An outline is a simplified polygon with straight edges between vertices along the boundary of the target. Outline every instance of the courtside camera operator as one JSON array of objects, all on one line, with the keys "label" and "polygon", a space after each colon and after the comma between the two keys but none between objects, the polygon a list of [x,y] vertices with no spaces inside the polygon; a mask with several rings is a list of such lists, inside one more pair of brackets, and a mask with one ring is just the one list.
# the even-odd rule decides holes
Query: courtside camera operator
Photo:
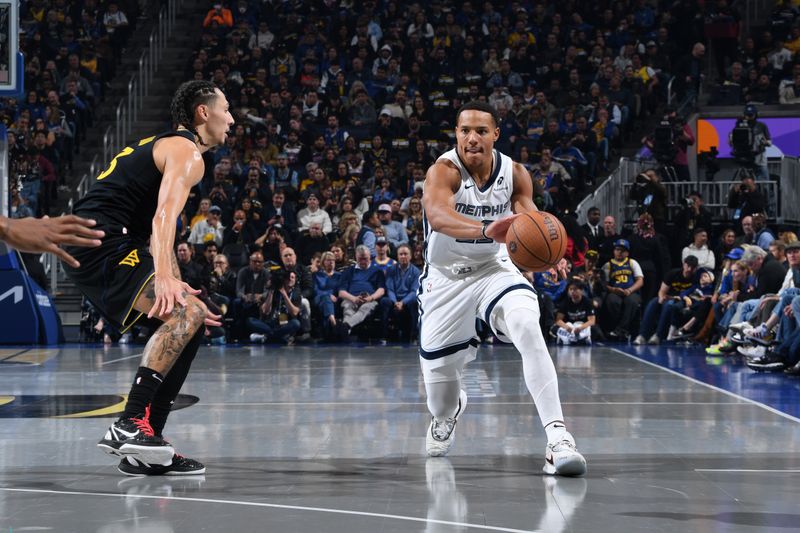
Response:
[{"label": "courtside camera operator", "polygon": [[744,107],[743,115],[729,135],[729,142],[736,162],[743,167],[753,169],[757,180],[769,180],[769,175],[766,156],[766,147],[772,145],[770,132],[766,124],[757,120],[758,110],[754,104],[749,104]]},{"label": "courtside camera operator", "polygon": [[691,180],[687,159],[687,148],[695,144],[695,138],[692,129],[677,112],[674,108],[670,107],[666,111],[664,116],[652,135],[646,137],[643,142],[650,150],[656,159],[662,166],[662,177],[664,181],[673,181],[686,182]]}]

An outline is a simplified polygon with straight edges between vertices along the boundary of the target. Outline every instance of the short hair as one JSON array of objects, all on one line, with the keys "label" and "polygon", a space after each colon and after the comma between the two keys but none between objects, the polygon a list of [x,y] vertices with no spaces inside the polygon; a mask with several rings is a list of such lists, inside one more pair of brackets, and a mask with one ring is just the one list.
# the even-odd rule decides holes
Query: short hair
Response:
[{"label": "short hair", "polygon": [[457,112],[455,123],[459,123],[460,116],[464,111],[474,110],[490,114],[496,127],[500,122],[500,118],[496,109],[491,105],[485,102],[474,100],[463,105]]},{"label": "short hair", "polygon": [[742,257],[741,260],[749,266],[753,264],[755,260],[759,258],[763,259],[768,253],[756,245],[751,245],[746,248]]},{"label": "short hair", "polygon": [[780,251],[785,251],[787,242],[786,244],[782,239],[776,239],[771,242],[769,246],[773,246],[777,247]]},{"label": "short hair", "polygon": [[404,248],[408,250],[411,255],[413,253],[411,249],[410,245],[406,244],[399,244],[401,245],[397,246],[396,251],[397,252]]},{"label": "short hair", "polygon": [[376,212],[374,210],[370,209],[363,213],[361,221],[362,225],[366,225]]},{"label": "short hair", "polygon": [[358,245],[355,250],[355,255],[356,257],[360,255],[366,255],[371,257],[371,252],[369,248],[365,245],[361,244],[363,245]]},{"label": "short hair", "polygon": [[593,206],[588,209],[587,213],[590,213],[595,212],[600,213],[600,209],[596,206]]}]

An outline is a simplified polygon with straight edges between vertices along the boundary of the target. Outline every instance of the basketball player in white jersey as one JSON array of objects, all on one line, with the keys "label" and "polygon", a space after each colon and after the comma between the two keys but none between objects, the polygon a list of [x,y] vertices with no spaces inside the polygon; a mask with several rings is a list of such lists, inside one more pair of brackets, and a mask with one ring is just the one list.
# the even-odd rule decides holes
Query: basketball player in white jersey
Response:
[{"label": "basketball player in white jersey", "polygon": [[466,406],[467,396],[460,386],[464,365],[476,357],[478,339],[475,329],[475,317],[485,320],[500,338],[512,342],[522,355],[524,378],[547,434],[545,473],[570,476],[585,474],[586,463],[565,426],[559,396],[556,372],[539,325],[539,308],[533,287],[508,258],[504,243],[506,233],[516,214],[534,210],[532,181],[526,168],[493,149],[499,135],[497,111],[485,102],[470,102],[460,109],[456,117],[457,148],[443,154],[428,170],[424,185],[425,266],[420,279],[419,295],[420,325],[420,360],[432,419],[425,439],[428,456],[445,456],[453,443],[455,426]]}]

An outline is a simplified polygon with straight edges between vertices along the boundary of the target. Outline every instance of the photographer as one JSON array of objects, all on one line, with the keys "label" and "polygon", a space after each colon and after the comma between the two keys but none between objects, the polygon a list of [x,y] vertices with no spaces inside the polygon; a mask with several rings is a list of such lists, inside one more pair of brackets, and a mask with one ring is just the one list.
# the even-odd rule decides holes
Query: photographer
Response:
[{"label": "photographer", "polygon": [[682,247],[689,243],[696,228],[712,228],[712,214],[704,205],[703,198],[699,191],[691,191],[683,201],[683,207],[675,218],[675,234],[678,247]]},{"label": "photographer", "polygon": [[746,169],[742,171],[740,184],[733,185],[729,191],[727,207],[733,211],[732,218],[735,222],[743,219],[743,218],[759,212],[765,212],[767,204],[765,196],[756,186],[753,173]]},{"label": "photographer", "polygon": [[668,181],[686,182],[691,180],[687,159],[687,149],[695,143],[694,133],[689,125],[679,116],[674,108],[668,108],[662,120],[656,128],[654,133],[642,139],[642,143],[652,153],[653,157],[667,169],[673,170],[674,176],[668,172],[663,178]]},{"label": "photographer", "polygon": [[661,182],[660,176],[656,170],[651,168],[646,170],[637,176],[633,185],[630,189],[629,198],[637,203],[637,213],[641,215],[643,213],[648,213],[653,217],[655,228],[659,233],[664,234],[666,226],[667,212],[667,191],[665,186]]},{"label": "photographer", "polygon": [[770,132],[766,124],[757,120],[758,112],[757,107],[753,104],[747,104],[744,109],[743,115],[729,135],[729,142],[732,152],[738,163],[747,168],[755,168],[756,179],[765,181],[769,179],[769,174],[766,156],[766,147],[772,145]]},{"label": "photographer", "polygon": [[302,295],[296,285],[297,277],[294,271],[285,272],[281,270],[277,270],[272,273],[269,288],[259,308],[260,314],[259,318],[250,317],[246,320],[248,328],[252,332],[249,337],[251,342],[277,342],[292,345],[294,341],[294,334],[299,331],[301,326],[300,317]]}]

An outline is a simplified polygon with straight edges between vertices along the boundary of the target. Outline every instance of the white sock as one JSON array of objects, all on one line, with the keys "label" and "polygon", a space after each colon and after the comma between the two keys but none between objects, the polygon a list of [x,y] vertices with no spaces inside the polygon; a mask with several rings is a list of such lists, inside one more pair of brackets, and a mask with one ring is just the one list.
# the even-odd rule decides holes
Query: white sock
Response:
[{"label": "white sock", "polygon": [[548,443],[557,442],[561,440],[567,432],[565,424],[561,421],[556,421],[549,424],[544,428],[547,435],[547,439]]},{"label": "white sock", "polygon": [[441,421],[454,415],[458,409],[461,388],[459,379],[455,381],[451,381],[431,383],[425,383],[427,394],[427,402],[428,408],[431,413],[437,420]]}]

